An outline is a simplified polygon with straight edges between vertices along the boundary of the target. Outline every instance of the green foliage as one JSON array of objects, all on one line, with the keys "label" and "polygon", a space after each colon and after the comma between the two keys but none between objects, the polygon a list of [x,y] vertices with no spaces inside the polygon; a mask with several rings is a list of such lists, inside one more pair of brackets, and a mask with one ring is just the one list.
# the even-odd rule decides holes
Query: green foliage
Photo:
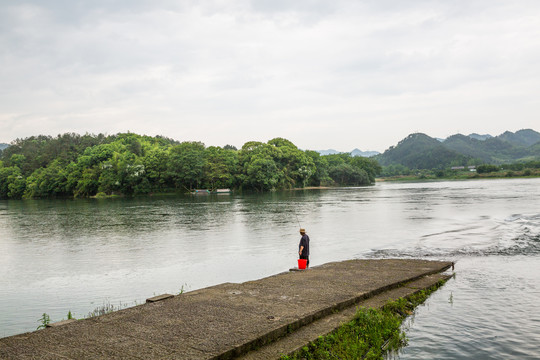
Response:
[{"label": "green foliage", "polygon": [[502,140],[517,146],[523,146],[527,147],[536,144],[540,142],[540,133],[530,129],[523,129],[514,133],[507,131],[497,137]]},{"label": "green foliage", "polygon": [[21,198],[25,190],[26,183],[18,166],[4,167],[0,166],[0,198],[15,198],[13,199]]},{"label": "green foliage", "polygon": [[400,164],[390,164],[392,165],[384,166],[382,167],[381,176],[384,177],[389,177],[403,175],[410,175],[413,173],[412,172],[409,168],[404,166]]},{"label": "green foliage", "polygon": [[335,184],[354,186],[365,185],[375,182],[375,177],[383,170],[375,160],[361,157],[354,157],[347,153],[343,153],[341,154],[334,154],[325,156],[328,166],[328,175]]},{"label": "green foliage", "polygon": [[278,183],[282,174],[278,173],[278,168],[275,162],[272,158],[259,155],[255,155],[252,160],[248,165],[246,169],[246,175],[247,185],[254,189],[264,191],[273,190]]},{"label": "green foliage", "polygon": [[161,136],[151,137],[128,133],[121,133],[111,136],[66,134],[55,137],[39,136],[16,140],[0,154],[0,198],[86,197],[147,194],[152,192],[185,191],[197,188],[231,188],[261,191],[323,185],[367,185],[374,182],[374,178],[382,170],[375,160],[342,154],[335,156],[321,156],[313,151],[302,151],[287,139],[275,138],[266,143],[249,141],[239,150],[230,145],[224,147],[206,146],[200,142],[178,142]]},{"label": "green foliage", "polygon": [[343,325],[335,332],[324,337],[320,337],[317,341],[302,348],[299,353],[292,357],[284,356],[281,359],[364,359],[382,359],[384,352],[382,348],[384,343],[389,339],[391,348],[396,348],[404,345],[406,341],[405,337],[400,328],[402,319],[400,315],[389,310],[384,309],[364,308],[359,308],[354,319]]},{"label": "green foliage", "polygon": [[50,324],[51,320],[49,315],[45,313],[43,313],[41,318],[37,320],[40,324],[37,328],[37,330],[39,330],[45,328]]},{"label": "green foliage", "polygon": [[[383,153],[375,157],[385,168],[391,165],[401,165],[408,168],[417,170],[422,169],[445,169],[455,166],[479,165],[483,164],[524,163],[540,160],[540,133],[530,130],[521,130],[515,133],[507,132],[499,136],[480,140],[479,138],[457,134],[449,137],[442,142],[423,134],[412,134],[398,143],[395,147],[391,147]],[[389,169],[383,172],[383,176],[409,175],[402,172],[398,173]]]},{"label": "green foliage", "polygon": [[328,163],[327,156],[321,156],[317,151],[306,150],[306,155],[310,157],[315,167],[315,171],[310,178],[307,185],[314,186],[324,186],[328,185],[332,183],[332,179],[330,177],[328,173],[328,167],[329,167]]},{"label": "green foliage", "polygon": [[494,165],[486,164],[482,164],[484,165],[479,165],[476,169],[479,174],[495,172],[499,171],[500,169],[498,166]]},{"label": "green foliage", "polygon": [[320,359],[383,359],[386,352],[407,345],[407,338],[401,329],[401,325],[405,317],[412,314],[414,308],[424,302],[430,294],[444,284],[446,280],[441,280],[429,288],[416,293],[406,298],[402,298],[386,303],[381,309],[369,308],[359,308],[353,320],[343,325],[329,335],[321,336],[315,341],[306,346],[291,356],[282,356],[281,360]]},{"label": "green foliage", "polygon": [[437,140],[430,137],[424,134],[418,133],[412,134],[403,140],[399,142],[397,146],[389,148],[382,154],[375,157],[384,167],[393,164],[400,164],[411,169],[441,169],[449,167],[453,163],[458,163],[465,166],[470,158],[446,147]]},{"label": "green foliage", "polygon": [[212,190],[220,188],[229,188],[234,187],[235,181],[235,174],[237,170],[238,160],[237,151],[230,149],[226,149],[218,147],[208,147],[206,150],[206,161],[204,169],[206,188],[212,189]]},{"label": "green foliage", "polygon": [[179,292],[178,291],[177,295],[181,295],[186,291],[184,287],[184,285],[182,285]]},{"label": "green foliage", "polygon": [[168,172],[172,179],[176,187],[185,187],[191,189],[198,188],[202,183],[204,176],[204,172],[203,171],[206,164],[205,147],[203,143],[199,142],[184,142],[175,146],[170,149],[168,168]]},{"label": "green foliage", "polygon": [[276,138],[269,141],[268,144],[275,147],[278,151],[274,151],[274,159],[281,175],[281,188],[296,187],[305,187],[309,179],[315,172],[315,165],[312,158],[303,151],[299,150],[293,143],[288,140],[281,138]]}]

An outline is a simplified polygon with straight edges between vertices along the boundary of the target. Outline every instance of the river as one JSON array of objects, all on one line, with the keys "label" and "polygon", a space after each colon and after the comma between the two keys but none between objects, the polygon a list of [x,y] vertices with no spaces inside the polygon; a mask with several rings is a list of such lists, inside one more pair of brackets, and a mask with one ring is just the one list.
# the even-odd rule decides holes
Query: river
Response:
[{"label": "river", "polygon": [[300,226],[305,227],[311,239],[311,265],[354,258],[384,258],[391,257],[451,260],[456,262],[456,276],[427,300],[405,324],[410,344],[394,356],[400,359],[477,359],[540,358],[540,311],[537,304],[540,296],[540,178],[402,183],[379,183],[370,187],[277,192],[260,195],[173,196],[103,199],[0,201],[0,337],[35,330],[44,312],[54,321],[65,319],[69,310],[78,319],[102,305],[125,307],[144,302],[146,298],[163,293],[175,294],[225,282],[241,282],[273,275],[295,266]]}]

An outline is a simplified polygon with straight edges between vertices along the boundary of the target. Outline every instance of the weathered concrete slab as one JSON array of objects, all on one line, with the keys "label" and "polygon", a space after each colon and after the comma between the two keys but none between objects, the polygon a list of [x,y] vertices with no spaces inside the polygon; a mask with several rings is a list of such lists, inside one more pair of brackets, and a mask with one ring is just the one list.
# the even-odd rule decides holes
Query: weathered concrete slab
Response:
[{"label": "weathered concrete slab", "polygon": [[319,336],[323,336],[331,333],[344,324],[354,319],[359,307],[372,308],[379,308],[385,305],[389,301],[395,300],[402,297],[406,297],[435,284],[440,280],[448,280],[453,275],[438,274],[434,274],[426,276],[397,288],[392,289],[361,301],[358,303],[345,309],[315,321],[280,339],[237,358],[239,360],[257,360],[261,359],[270,360],[279,360],[282,355],[291,355],[296,352],[306,345],[317,340]]},{"label": "weathered concrete slab", "polygon": [[290,331],[304,326],[324,317],[407,282],[411,282],[429,274],[436,274],[450,267],[450,262],[387,259],[383,260],[353,260],[327,264],[312,268],[308,271],[283,273],[259,280],[238,284],[228,283],[187,293],[160,301],[138,306],[95,318],[82,320],[62,326],[0,339],[0,359],[31,359],[36,358],[81,359],[227,359],[242,355],[253,349],[283,336]]},{"label": "weathered concrete slab", "polygon": [[164,294],[156,296],[146,299],[146,303],[151,303],[160,301],[174,297],[174,295],[170,294]]},{"label": "weathered concrete slab", "polygon": [[69,323],[77,321],[76,319],[67,319],[69,320],[64,320],[52,323],[50,323],[46,325],[47,328],[54,327],[62,326]]}]

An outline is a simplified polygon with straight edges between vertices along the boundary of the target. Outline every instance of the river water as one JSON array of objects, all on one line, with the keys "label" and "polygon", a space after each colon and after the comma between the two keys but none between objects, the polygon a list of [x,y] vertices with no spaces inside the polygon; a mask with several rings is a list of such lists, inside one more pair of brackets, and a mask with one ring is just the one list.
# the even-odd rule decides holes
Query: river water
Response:
[{"label": "river water", "polygon": [[132,306],[154,295],[187,291],[225,282],[241,282],[273,275],[295,266],[300,224],[311,237],[311,265],[354,258],[417,258],[456,261],[455,277],[427,300],[405,324],[410,344],[395,356],[401,359],[539,359],[540,352],[540,178],[406,183],[379,183],[371,187],[279,192],[260,195],[174,196],[115,199],[0,201],[0,337],[35,330],[44,312],[54,321],[65,319],[69,310],[76,318],[82,318],[98,307],[109,304],[116,307]]}]

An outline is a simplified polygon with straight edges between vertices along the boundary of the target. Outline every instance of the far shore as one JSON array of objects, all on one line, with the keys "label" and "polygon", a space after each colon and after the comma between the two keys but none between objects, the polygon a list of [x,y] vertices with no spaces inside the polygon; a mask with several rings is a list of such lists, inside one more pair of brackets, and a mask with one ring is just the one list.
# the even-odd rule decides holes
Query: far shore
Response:
[{"label": "far shore", "polygon": [[480,174],[476,173],[450,176],[443,176],[439,177],[434,175],[404,175],[389,177],[384,177],[376,178],[376,182],[388,182],[411,181],[427,181],[462,180],[494,179],[519,179],[540,178],[540,170],[527,175],[525,175],[520,172],[503,172]]}]

